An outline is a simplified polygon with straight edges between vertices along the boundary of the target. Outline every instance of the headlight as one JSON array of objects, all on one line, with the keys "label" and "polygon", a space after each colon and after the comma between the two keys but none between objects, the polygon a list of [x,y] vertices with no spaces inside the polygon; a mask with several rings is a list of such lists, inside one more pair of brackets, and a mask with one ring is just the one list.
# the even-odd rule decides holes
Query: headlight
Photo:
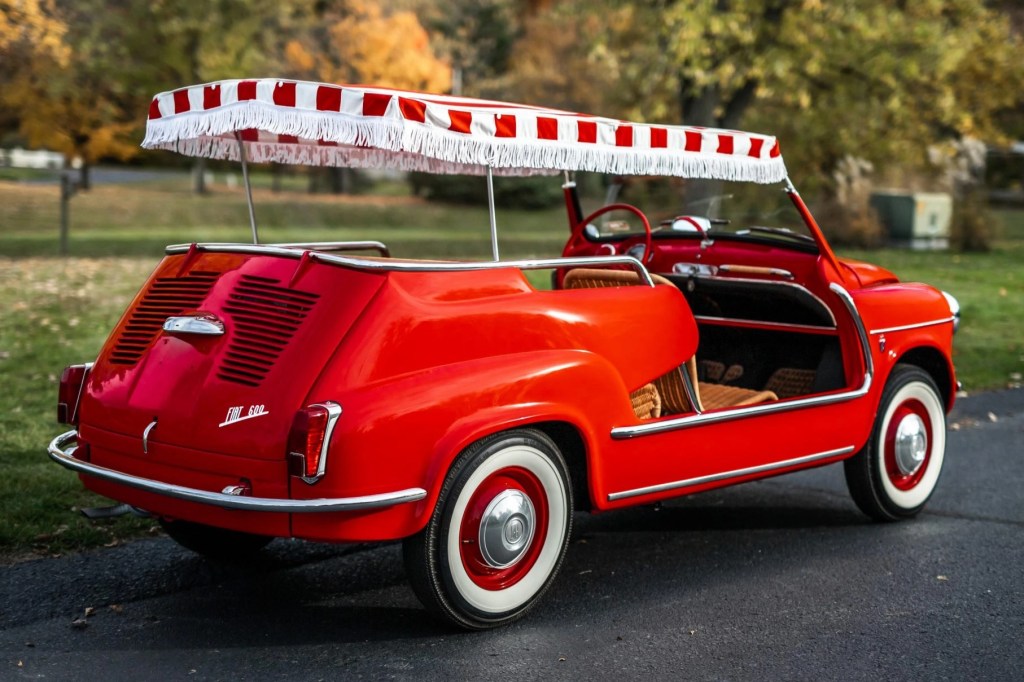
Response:
[{"label": "headlight", "polygon": [[945,298],[949,306],[951,314],[953,318],[953,328],[955,334],[960,326],[960,305],[957,299],[947,292],[943,291],[941,293]]}]

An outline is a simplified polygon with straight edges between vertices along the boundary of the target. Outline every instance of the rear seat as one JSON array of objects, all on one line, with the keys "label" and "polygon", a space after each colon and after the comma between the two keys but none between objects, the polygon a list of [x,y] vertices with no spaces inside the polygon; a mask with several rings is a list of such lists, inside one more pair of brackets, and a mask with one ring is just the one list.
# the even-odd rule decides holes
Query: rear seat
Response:
[{"label": "rear seat", "polygon": [[[751,405],[779,400],[774,392],[767,390],[761,391],[698,381],[696,359],[692,357],[682,366],[674,369],[632,393],[630,398],[638,419],[647,419],[665,415]],[[639,274],[633,271],[579,268],[568,271],[563,281],[563,288],[568,289],[616,287],[642,284]],[[696,396],[697,406],[691,406],[685,388],[682,371],[688,371]],[[675,287],[674,283],[663,277],[652,273],[651,277],[655,284]]]}]

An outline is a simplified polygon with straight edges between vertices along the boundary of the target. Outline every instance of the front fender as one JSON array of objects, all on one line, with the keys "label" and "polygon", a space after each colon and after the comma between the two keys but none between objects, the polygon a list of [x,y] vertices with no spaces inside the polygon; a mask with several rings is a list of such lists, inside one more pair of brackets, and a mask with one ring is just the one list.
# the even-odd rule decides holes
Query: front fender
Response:
[{"label": "front fender", "polygon": [[908,361],[921,366],[933,376],[946,399],[946,409],[951,410],[956,391],[955,371],[952,363],[953,315],[946,299],[940,291],[928,285],[902,283],[867,288],[852,293],[866,330],[871,354],[874,361],[876,378],[875,390],[878,396],[896,363]]}]

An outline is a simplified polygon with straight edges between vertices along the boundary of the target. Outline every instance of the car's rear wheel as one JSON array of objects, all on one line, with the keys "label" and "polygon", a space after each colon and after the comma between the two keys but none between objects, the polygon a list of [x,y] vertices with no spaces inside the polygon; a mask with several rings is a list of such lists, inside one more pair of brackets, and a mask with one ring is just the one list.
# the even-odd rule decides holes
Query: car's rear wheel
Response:
[{"label": "car's rear wheel", "polygon": [[918,367],[898,365],[893,371],[884,389],[870,440],[861,451],[844,463],[847,483],[854,501],[863,512],[878,520],[889,521],[912,517],[921,511],[935,489],[943,466],[946,436],[944,406],[933,378]]},{"label": "car's rear wheel", "polygon": [[450,622],[468,629],[484,629],[506,624],[524,615],[549,588],[562,562],[568,542],[572,519],[572,498],[566,464],[554,442],[539,431],[525,429],[506,432],[478,442],[461,454],[445,479],[435,511],[425,529],[404,542],[405,565],[413,589],[429,611]]},{"label": "car's rear wheel", "polygon": [[187,521],[170,519],[160,519],[160,523],[165,532],[177,543],[192,551],[212,559],[223,561],[240,560],[251,556],[267,545],[274,538],[214,527]]}]

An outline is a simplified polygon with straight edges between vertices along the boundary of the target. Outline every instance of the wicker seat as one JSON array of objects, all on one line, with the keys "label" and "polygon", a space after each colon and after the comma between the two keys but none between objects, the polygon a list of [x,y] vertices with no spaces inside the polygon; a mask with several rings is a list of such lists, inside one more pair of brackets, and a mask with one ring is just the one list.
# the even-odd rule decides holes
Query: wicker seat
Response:
[{"label": "wicker seat", "polygon": [[[567,272],[563,280],[563,288],[568,289],[597,288],[637,285],[642,283],[639,274],[634,271],[615,270],[592,268],[576,268]],[[653,282],[658,285],[663,284],[675,287],[671,281],[664,277],[653,273],[649,273]]]},{"label": "wicker seat", "polygon": [[740,407],[778,400],[778,396],[771,390],[755,390],[738,387],[698,381],[697,376],[697,364],[695,358],[690,358],[683,367],[676,368],[655,380],[654,384],[658,389],[662,399],[662,414],[679,414],[694,411],[687,397],[682,372],[688,371],[700,412],[727,407]]},{"label": "wicker seat", "polygon": [[[687,396],[682,371],[688,371],[698,404],[696,408],[700,411],[725,407],[737,407],[778,400],[778,396],[772,391],[761,391],[698,381],[696,357],[691,357],[683,366],[674,369],[634,392],[630,396],[635,412],[640,419],[649,419],[665,414],[676,414],[694,411]],[[563,288],[570,289],[613,287],[640,284],[641,280],[638,273],[630,271],[578,268],[568,272],[563,279]],[[658,275],[652,274],[652,280],[659,285],[675,286],[671,281]],[[651,388],[658,403],[656,412],[649,406],[654,404],[650,394]]]},{"label": "wicker seat", "polygon": [[766,383],[763,389],[772,391],[782,398],[787,398],[812,393],[815,379],[817,374],[816,370],[810,369],[788,368],[780,368],[773,373]]},{"label": "wicker seat", "polygon": [[658,391],[653,383],[648,383],[630,394],[631,403],[636,417],[641,420],[645,420],[659,417],[661,414],[662,402]]},{"label": "wicker seat", "polygon": [[721,408],[746,406],[769,402],[777,401],[778,397],[774,392],[765,390],[760,391],[732,386],[699,382],[698,399],[701,403],[704,410],[711,410]]},{"label": "wicker seat", "polygon": [[[638,285],[642,282],[637,272],[631,271],[583,268],[577,268],[566,273],[563,282],[563,289],[599,288]],[[630,401],[636,417],[641,420],[656,418],[662,415],[662,401],[659,390],[654,383],[648,383],[630,393]],[[652,273],[651,277],[656,284],[673,284],[668,280]]]}]

